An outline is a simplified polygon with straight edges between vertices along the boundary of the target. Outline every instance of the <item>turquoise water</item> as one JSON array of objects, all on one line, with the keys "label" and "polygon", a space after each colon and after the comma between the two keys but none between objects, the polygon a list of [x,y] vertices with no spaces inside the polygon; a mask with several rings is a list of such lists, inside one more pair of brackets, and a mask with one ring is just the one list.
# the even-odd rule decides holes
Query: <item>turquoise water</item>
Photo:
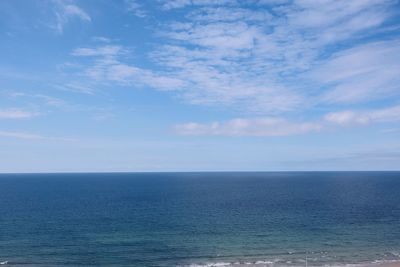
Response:
[{"label": "turquoise water", "polygon": [[199,173],[91,174],[0,174],[0,262],[8,261],[9,266],[306,266],[357,264],[371,264],[400,260],[400,172],[308,172],[289,173],[280,172],[276,173]]}]

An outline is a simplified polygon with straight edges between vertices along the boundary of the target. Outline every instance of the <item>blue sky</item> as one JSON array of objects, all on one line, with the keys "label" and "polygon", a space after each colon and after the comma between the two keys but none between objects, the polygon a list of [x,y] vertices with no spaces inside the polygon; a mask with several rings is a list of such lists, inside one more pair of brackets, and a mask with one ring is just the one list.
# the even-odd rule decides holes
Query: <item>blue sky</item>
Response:
[{"label": "blue sky", "polygon": [[150,1],[65,0],[1,0],[0,8],[0,172],[127,171],[218,171],[333,170],[400,170],[400,3],[393,0],[358,0],[348,1],[326,0],[157,0]]}]

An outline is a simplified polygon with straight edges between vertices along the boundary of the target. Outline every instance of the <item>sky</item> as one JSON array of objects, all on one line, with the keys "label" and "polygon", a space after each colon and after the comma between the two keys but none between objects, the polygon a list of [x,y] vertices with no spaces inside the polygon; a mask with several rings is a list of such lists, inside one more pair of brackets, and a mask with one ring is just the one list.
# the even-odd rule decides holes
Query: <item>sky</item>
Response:
[{"label": "sky", "polygon": [[93,172],[176,171],[261,171],[400,170],[400,1],[387,0],[116,0],[0,0],[0,172]]}]

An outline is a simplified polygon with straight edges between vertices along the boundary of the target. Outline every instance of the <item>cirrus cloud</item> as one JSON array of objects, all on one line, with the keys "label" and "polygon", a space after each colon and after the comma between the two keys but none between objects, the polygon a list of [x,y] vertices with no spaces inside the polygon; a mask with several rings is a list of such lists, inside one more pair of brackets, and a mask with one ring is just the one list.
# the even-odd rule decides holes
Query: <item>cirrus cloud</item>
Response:
[{"label": "cirrus cloud", "polygon": [[335,108],[334,105],[372,102],[398,95],[400,80],[399,40],[379,40],[380,31],[390,31],[395,3],[391,0],[339,1],[328,0],[323,3],[305,0],[287,1],[225,1],[179,0],[174,1],[161,1],[163,12],[173,12],[175,19],[166,19],[155,33],[159,40],[147,54],[149,62],[136,62],[127,46],[110,44],[101,46],[76,48],[71,54],[76,57],[90,57],[90,63],[85,63],[82,71],[92,81],[110,85],[115,84],[132,87],[146,87],[158,90],[170,91],[184,101],[192,104],[222,107],[240,112],[275,116],[290,113],[305,113],[316,108]]},{"label": "cirrus cloud", "polygon": [[80,7],[74,4],[70,1],[58,0],[54,0],[56,11],[55,9],[56,20],[55,31],[56,29],[57,33],[62,34],[64,30],[65,25],[70,21],[73,19],[78,19],[82,21],[89,22],[91,22],[91,18],[86,11],[85,11]]},{"label": "cirrus cloud", "polygon": [[22,119],[31,118],[40,115],[40,113],[36,112],[28,111],[14,108],[12,109],[0,109],[0,119]]}]

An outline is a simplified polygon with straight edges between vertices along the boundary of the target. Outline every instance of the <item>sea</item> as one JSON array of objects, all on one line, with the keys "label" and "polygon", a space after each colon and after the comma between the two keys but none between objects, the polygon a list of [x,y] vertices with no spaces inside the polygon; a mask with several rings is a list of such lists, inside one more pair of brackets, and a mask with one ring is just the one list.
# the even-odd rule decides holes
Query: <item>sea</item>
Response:
[{"label": "sea", "polygon": [[84,173],[62,174],[0,174],[0,264],[7,266],[189,266],[195,267],[208,266],[269,266],[374,266],[400,261],[400,172],[201,172],[197,173]]}]

